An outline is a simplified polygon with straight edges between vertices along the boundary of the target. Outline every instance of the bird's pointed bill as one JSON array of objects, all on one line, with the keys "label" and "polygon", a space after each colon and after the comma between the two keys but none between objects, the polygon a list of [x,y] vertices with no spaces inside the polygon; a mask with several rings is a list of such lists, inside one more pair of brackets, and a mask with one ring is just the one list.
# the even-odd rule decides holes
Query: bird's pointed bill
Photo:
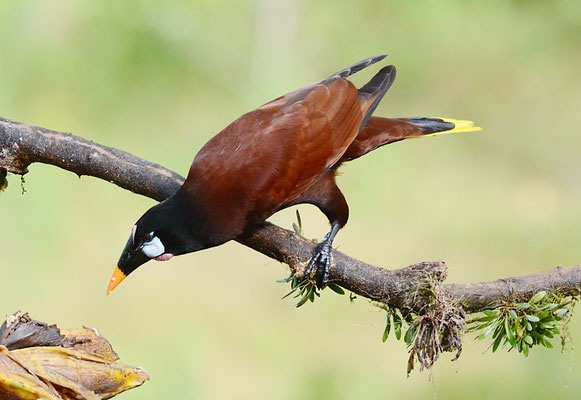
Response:
[{"label": "bird's pointed bill", "polygon": [[126,277],[126,275],[121,271],[119,267],[116,267],[112,276],[107,290],[106,295],[109,295]]}]

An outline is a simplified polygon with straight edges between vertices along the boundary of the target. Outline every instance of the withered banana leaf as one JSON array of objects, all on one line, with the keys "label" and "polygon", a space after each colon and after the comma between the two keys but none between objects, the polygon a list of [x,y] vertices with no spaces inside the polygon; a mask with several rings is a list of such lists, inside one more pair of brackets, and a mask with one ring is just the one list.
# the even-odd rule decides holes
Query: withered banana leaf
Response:
[{"label": "withered banana leaf", "polygon": [[[110,398],[124,391],[141,385],[149,378],[144,370],[118,362],[119,358],[107,340],[94,329],[86,328],[64,330],[30,319],[27,314],[17,313],[7,318],[0,331],[0,400],[34,400],[38,399],[59,400],[98,400]],[[6,348],[5,343],[10,344],[11,348]]]}]

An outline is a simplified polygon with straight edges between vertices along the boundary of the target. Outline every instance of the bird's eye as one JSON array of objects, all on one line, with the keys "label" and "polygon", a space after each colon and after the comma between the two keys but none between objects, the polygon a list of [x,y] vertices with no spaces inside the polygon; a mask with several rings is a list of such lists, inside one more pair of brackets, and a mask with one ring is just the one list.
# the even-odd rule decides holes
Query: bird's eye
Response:
[{"label": "bird's eye", "polygon": [[155,235],[153,231],[143,235],[138,235],[134,245],[136,249],[142,249],[144,245],[151,242],[154,239]]},{"label": "bird's eye", "polygon": [[139,242],[138,247],[138,248],[142,248],[146,245],[152,242],[152,241],[155,237],[155,235],[154,231],[152,231],[142,236]]}]

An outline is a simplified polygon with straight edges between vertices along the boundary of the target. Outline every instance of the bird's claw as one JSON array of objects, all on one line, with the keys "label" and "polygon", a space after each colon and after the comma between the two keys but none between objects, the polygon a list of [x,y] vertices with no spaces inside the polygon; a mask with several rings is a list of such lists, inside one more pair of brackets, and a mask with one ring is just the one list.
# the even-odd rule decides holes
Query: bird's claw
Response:
[{"label": "bird's claw", "polygon": [[321,289],[326,286],[329,281],[331,261],[331,244],[324,240],[316,246],[314,254],[307,266],[304,273],[304,277],[308,277],[316,265],[315,276],[315,281],[318,288]]}]

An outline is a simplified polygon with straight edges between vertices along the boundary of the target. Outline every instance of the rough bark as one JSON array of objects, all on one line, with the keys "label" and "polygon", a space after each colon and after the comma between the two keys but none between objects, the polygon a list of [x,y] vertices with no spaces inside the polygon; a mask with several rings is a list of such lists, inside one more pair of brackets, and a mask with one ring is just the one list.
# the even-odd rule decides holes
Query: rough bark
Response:
[{"label": "rough bark", "polygon": [[[558,290],[564,294],[578,294],[581,290],[581,265],[569,268],[557,268],[533,274],[488,282],[465,284],[442,284],[447,275],[447,268],[444,262],[426,262],[395,270],[390,270],[370,265],[335,250],[332,254],[331,281],[357,294],[393,307],[420,312],[434,301],[436,292],[458,301],[466,311],[472,312],[490,308],[508,301],[526,301],[535,293],[542,290],[553,291]],[[38,162],[54,165],[80,175],[88,175],[104,179],[130,191],[161,201],[176,192],[184,180],[179,174],[120,150],[98,144],[80,137],[35,126],[23,124],[0,118],[0,177],[4,171],[22,175],[26,173],[28,165]],[[315,243],[270,223],[266,223],[255,230],[237,239],[238,242],[281,262],[287,263],[294,272],[301,274],[314,249]]]}]

